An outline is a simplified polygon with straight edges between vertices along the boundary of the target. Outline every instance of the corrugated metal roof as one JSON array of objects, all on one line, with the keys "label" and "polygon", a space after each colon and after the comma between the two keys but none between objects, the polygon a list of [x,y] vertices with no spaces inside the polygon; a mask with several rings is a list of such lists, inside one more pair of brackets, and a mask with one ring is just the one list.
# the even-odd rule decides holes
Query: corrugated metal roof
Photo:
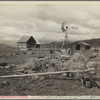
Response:
[{"label": "corrugated metal roof", "polygon": [[[32,37],[34,36],[24,36],[18,41],[20,42],[24,42],[25,43]],[[36,39],[35,38],[36,44],[40,44],[38,40]]]}]

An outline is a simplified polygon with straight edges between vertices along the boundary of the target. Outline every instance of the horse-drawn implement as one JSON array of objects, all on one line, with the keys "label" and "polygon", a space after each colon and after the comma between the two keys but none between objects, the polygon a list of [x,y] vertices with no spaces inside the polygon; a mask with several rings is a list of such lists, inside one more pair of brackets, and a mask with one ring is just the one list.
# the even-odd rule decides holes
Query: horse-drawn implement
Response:
[{"label": "horse-drawn implement", "polygon": [[[13,75],[4,75],[0,76],[0,78],[9,78],[20,77],[35,76],[55,76],[55,78],[58,74],[58,76],[60,75],[64,77],[66,77],[66,79],[80,79],[82,83],[82,85],[84,85],[86,87],[91,88],[95,86],[98,86],[96,87],[100,88],[99,86],[92,77],[91,75],[94,74],[96,74],[96,70],[97,66],[95,63],[93,66],[89,66],[88,68],[87,64],[90,60],[91,59],[96,57],[97,55],[97,54],[93,56],[90,56],[87,60],[87,61],[82,58],[83,57],[78,56],[74,58],[72,55],[62,54],[63,53],[59,54],[55,53],[56,54],[51,54],[41,59],[39,59],[39,63],[40,61],[41,63],[42,72],[38,73],[40,72],[32,72],[31,70],[31,73],[22,73]],[[79,61],[76,60],[80,59],[79,60]],[[28,72],[28,70],[26,71]]]}]

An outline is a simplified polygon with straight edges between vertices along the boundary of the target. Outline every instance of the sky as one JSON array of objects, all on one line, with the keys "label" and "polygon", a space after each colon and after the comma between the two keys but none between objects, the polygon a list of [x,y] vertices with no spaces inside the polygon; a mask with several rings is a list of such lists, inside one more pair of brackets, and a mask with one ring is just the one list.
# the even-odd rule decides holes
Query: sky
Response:
[{"label": "sky", "polygon": [[[61,41],[64,39],[65,33],[61,31],[61,26],[63,22],[66,22],[68,27],[67,33],[68,33],[69,40],[72,41],[82,40],[96,38],[100,38],[100,3],[99,1],[95,2],[91,1],[90,3],[89,1],[79,2],[69,1],[71,2],[65,1],[67,2],[51,2],[53,3],[45,2],[7,2],[0,2],[0,43],[11,44],[11,45],[14,44],[19,41],[20,38],[24,36],[28,35],[32,36],[38,40],[42,43],[52,42],[57,41]],[[76,28],[71,28],[74,27]]]}]

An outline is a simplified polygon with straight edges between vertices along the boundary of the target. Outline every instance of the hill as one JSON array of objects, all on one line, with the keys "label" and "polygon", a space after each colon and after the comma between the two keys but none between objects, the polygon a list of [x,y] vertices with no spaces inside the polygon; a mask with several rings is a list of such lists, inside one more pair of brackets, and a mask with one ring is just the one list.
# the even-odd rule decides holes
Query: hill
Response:
[{"label": "hill", "polygon": [[[82,40],[79,42],[85,42],[89,44],[93,47],[95,48],[99,48],[100,46],[100,38],[96,38],[94,39]],[[52,48],[51,47],[53,48],[56,47],[57,48],[61,48],[62,46],[63,41],[58,41],[60,42],[55,41],[57,42],[53,42],[49,43],[43,45],[46,47]],[[75,42],[70,41],[67,45],[69,47],[71,47],[71,45],[79,41],[73,41]],[[65,45],[64,46],[65,48]]]},{"label": "hill", "polygon": [[100,38],[97,38],[93,39],[85,40],[83,41],[89,44],[94,47],[99,48],[100,46]]}]

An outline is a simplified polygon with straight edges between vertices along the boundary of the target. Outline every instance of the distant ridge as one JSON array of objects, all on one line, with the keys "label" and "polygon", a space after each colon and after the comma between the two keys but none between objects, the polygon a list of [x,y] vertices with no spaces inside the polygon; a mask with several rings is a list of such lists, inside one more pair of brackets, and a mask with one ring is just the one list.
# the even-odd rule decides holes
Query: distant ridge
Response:
[{"label": "distant ridge", "polygon": [[[99,48],[100,46],[100,38],[96,38],[92,39],[84,40],[79,40],[85,42],[89,44],[93,47],[95,48]],[[54,49],[55,46],[59,48],[63,47],[62,46],[63,41],[54,41],[56,42],[51,42],[43,43],[42,45],[45,47],[49,47],[49,48],[53,47]],[[0,44],[0,50],[3,49],[8,49],[6,48],[12,49],[10,48],[14,48],[18,45],[10,45],[4,44]],[[68,47],[69,47],[73,44],[79,41],[73,41],[75,42],[71,41],[68,43]],[[41,44],[41,41],[40,42]],[[15,42],[15,44],[16,44],[16,43]],[[64,45],[64,47],[65,47],[65,46]]]},{"label": "distant ridge", "polygon": [[[95,48],[99,48],[100,46],[100,38],[95,38],[95,39],[81,40],[80,39],[81,42],[85,42],[89,44],[93,47]],[[62,46],[63,41],[59,41],[61,42],[53,42],[45,44],[43,44],[47,47],[53,47],[54,49],[55,46],[59,48],[63,47]],[[71,47],[71,45],[79,41],[74,41],[75,42],[70,41],[68,44],[68,47]],[[65,45],[64,46],[65,48]]]}]

